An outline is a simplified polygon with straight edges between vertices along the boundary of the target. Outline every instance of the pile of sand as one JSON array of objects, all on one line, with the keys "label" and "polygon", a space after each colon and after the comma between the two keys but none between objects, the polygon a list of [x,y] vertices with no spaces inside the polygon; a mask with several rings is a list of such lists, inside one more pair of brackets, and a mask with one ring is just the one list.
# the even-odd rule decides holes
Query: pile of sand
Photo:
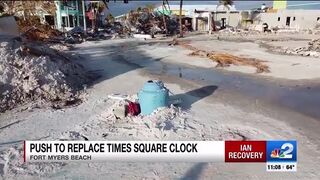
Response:
[{"label": "pile of sand", "polygon": [[5,179],[16,179],[16,176],[20,175],[24,175],[26,179],[27,178],[31,178],[33,176],[37,176],[37,177],[46,175],[46,174],[55,172],[63,167],[65,163],[59,162],[53,162],[29,163],[25,163],[23,157],[23,149],[22,145],[18,145],[20,146],[15,146],[8,149],[0,152],[0,177],[4,178]]},{"label": "pile of sand", "polygon": [[14,107],[18,104],[41,99],[46,101],[57,102],[67,100],[73,101],[77,97],[77,93],[88,80],[83,67],[70,61],[62,56],[59,56],[56,50],[51,49],[47,46],[43,45],[36,45],[23,43],[12,39],[3,40],[0,45],[0,112],[3,112]]}]

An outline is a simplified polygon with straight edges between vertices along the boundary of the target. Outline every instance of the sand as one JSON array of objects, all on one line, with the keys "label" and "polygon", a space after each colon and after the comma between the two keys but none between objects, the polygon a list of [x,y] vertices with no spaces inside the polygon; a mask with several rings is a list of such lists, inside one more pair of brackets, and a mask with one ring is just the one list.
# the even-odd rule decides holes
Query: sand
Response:
[{"label": "sand", "polygon": [[[36,178],[53,179],[95,179],[99,178],[116,179],[173,179],[177,178],[202,179],[266,179],[274,178],[289,179],[317,179],[320,175],[318,171],[320,158],[318,131],[320,124],[317,119],[274,104],[269,104],[264,99],[237,94],[237,89],[226,89],[223,80],[228,84],[228,73],[217,71],[213,62],[203,58],[186,56],[189,51],[176,46],[172,47],[162,43],[158,44],[141,44],[146,42],[133,40],[108,40],[110,41],[88,42],[78,45],[74,52],[82,56],[80,62],[89,70],[99,73],[101,77],[88,88],[83,103],[78,106],[56,110],[49,108],[38,108],[25,110],[15,109],[0,115],[0,174],[2,178],[13,179],[32,179]],[[86,138],[92,140],[227,140],[256,139],[298,139],[298,173],[266,173],[264,164],[184,163],[120,163],[116,162],[90,163],[69,163],[21,164],[21,140],[53,140],[62,139],[77,140]],[[171,107],[160,110],[150,117],[137,117],[120,121],[115,120],[110,113],[110,109],[116,102],[108,99],[108,95],[114,93],[133,95],[137,93],[144,83],[150,79],[160,79],[174,93],[174,97],[182,98],[183,102],[180,107]],[[210,49],[232,51],[236,55],[257,56],[268,61],[271,68],[271,73],[255,74],[254,69],[243,69],[239,66],[226,68],[222,71],[238,71],[257,77],[264,77],[290,79],[304,79],[319,78],[315,72],[319,67],[312,66],[312,70],[301,64],[296,73],[289,64],[293,62],[285,56],[273,54],[253,43],[245,43],[217,41],[200,41],[191,43]],[[212,71],[227,79],[218,79],[211,83],[203,70]],[[294,62],[301,60],[305,62],[315,63],[312,58],[294,57]],[[231,73],[235,79],[245,76],[240,73]],[[198,69],[197,77],[186,68]],[[177,67],[182,71],[171,69]],[[277,65],[277,60],[281,62]]]}]

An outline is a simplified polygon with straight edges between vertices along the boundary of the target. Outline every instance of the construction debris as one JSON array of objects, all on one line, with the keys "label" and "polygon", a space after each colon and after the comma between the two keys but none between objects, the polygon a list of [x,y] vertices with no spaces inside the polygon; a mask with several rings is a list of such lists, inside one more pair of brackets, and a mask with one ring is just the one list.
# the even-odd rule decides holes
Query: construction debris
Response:
[{"label": "construction debris", "polygon": [[[31,101],[51,102],[50,105],[59,106],[69,105],[73,103],[78,103],[79,92],[83,87],[83,85],[89,81],[89,78],[82,66],[71,61],[67,56],[56,50],[50,49],[46,44],[24,43],[11,39],[4,39],[0,45],[0,112],[3,112],[12,108],[19,104]],[[61,103],[63,105],[56,105]]]},{"label": "construction debris", "polygon": [[183,47],[192,51],[194,51],[187,55],[191,56],[195,56],[206,57],[212,60],[217,63],[217,67],[227,67],[231,65],[236,65],[251,66],[256,68],[256,73],[261,73],[265,72],[266,73],[270,72],[269,67],[266,65],[262,63],[266,61],[264,61],[253,58],[246,58],[240,57],[226,53],[216,52],[208,52],[203,50],[197,49],[199,48],[194,47],[187,42],[178,42],[174,38],[174,44],[177,44]]},{"label": "construction debris", "polygon": [[292,49],[287,47],[272,47],[272,49],[271,50],[276,52],[288,54],[295,55],[305,56],[316,57],[320,57],[320,39],[316,39],[311,41],[310,41],[307,46],[303,47],[300,47]]},{"label": "construction debris", "polygon": [[32,41],[58,41],[63,39],[63,34],[59,31],[55,29],[54,30],[51,26],[43,24],[40,23],[40,19],[36,17],[31,17],[26,20],[22,19],[18,19],[17,23],[22,37]]},{"label": "construction debris", "polygon": [[164,34],[173,35],[177,33],[178,27],[178,23],[174,17],[167,16],[160,13],[151,11],[147,8],[145,8],[141,10],[132,11],[127,15],[126,19],[121,22],[123,27],[125,27],[124,29],[128,30],[128,33],[141,34],[148,34],[154,36],[152,35],[159,34]]},{"label": "construction debris", "polygon": [[251,66],[256,68],[256,71],[257,73],[270,72],[269,67],[266,65],[262,63],[266,61],[264,61],[258,60],[254,58],[246,58],[240,57],[225,53],[221,53],[211,52],[212,53],[208,53],[207,57],[212,60],[218,63],[217,67],[226,67],[231,65],[236,65]]}]

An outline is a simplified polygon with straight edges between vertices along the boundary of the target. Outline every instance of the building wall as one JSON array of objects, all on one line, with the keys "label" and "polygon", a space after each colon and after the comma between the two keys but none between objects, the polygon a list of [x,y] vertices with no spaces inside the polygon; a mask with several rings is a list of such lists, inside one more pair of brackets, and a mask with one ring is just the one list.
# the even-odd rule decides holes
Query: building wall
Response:
[{"label": "building wall", "polygon": [[223,23],[223,20],[221,19],[225,19],[225,26],[228,27],[236,27],[239,25],[240,19],[241,17],[239,12],[231,12],[226,11],[222,12],[203,12],[194,14],[193,19],[193,29],[197,31],[210,31],[211,27],[211,21],[212,17],[213,17],[216,26],[221,27],[222,27]]},{"label": "building wall", "polygon": [[[184,15],[190,17],[191,17],[194,15],[194,11],[196,10],[201,11],[225,11],[229,10],[231,11],[235,11],[236,9],[234,5],[230,6],[226,6],[213,4],[196,4],[192,5],[188,4],[184,4],[182,8],[183,14]],[[179,14],[180,6],[181,5],[170,5],[170,9],[172,14],[176,14],[177,15]],[[154,10],[162,12],[162,6],[159,6]]]},{"label": "building wall", "polygon": [[[314,28],[318,22],[320,24],[320,20],[319,21],[318,18],[320,19],[320,14],[320,10],[278,10],[277,12],[273,13],[262,13],[258,14],[254,20],[254,24],[259,24],[266,23],[271,27],[275,27],[277,26],[281,28],[287,27],[299,30],[308,29]],[[287,18],[288,17],[290,17],[290,26],[286,26]],[[277,19],[280,18],[280,20]]]},{"label": "building wall", "polygon": [[[69,30],[76,26],[79,26],[80,22],[80,15],[82,15],[82,8],[81,4],[79,0],[74,0],[72,1],[68,1],[67,3],[69,7],[67,11],[65,8],[67,8],[63,5],[62,1],[55,1],[56,9],[56,28],[60,30],[62,30],[63,28],[63,18],[68,19],[70,20],[66,20],[71,24],[65,23],[65,29],[68,30]],[[73,17],[74,18],[69,18],[69,15]]]},{"label": "building wall", "polygon": [[241,16],[240,18],[240,13],[238,12],[224,12],[222,13],[214,13],[213,17],[214,16],[215,23],[218,27],[222,22],[221,18],[226,18],[226,24],[227,26],[236,27],[239,25],[240,20]]},{"label": "building wall", "polygon": [[195,13],[193,16],[192,26],[193,30],[198,31],[209,31],[210,26],[208,25],[211,24],[211,13],[209,12],[203,12],[201,13]]},{"label": "building wall", "polygon": [[[252,19],[253,21],[253,25],[258,28],[255,30],[262,30],[262,24],[266,22],[269,26],[269,28],[277,27],[282,28],[288,28],[298,30],[302,30],[311,29],[320,24],[320,10],[278,10],[274,12],[251,12],[245,20]],[[213,14],[216,26],[221,27],[222,23],[222,18],[226,18],[225,25],[227,26],[236,27],[242,23],[242,19],[241,12],[230,12],[214,12]],[[209,18],[213,17],[207,12],[201,12],[203,13],[198,13],[194,15],[194,19],[193,23],[197,22],[196,19],[198,17]],[[199,29],[196,24],[194,24],[193,29],[195,30]],[[287,17],[290,17],[289,26],[287,26]],[[208,31],[209,26],[207,26]],[[199,28],[202,29],[204,28]]]}]

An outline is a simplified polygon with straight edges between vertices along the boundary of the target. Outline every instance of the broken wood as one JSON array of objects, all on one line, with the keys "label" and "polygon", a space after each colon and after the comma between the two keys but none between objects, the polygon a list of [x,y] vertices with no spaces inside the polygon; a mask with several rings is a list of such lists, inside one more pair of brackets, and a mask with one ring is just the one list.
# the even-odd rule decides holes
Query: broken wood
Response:
[{"label": "broken wood", "polygon": [[235,65],[237,66],[241,65],[246,66],[251,66],[256,68],[256,73],[261,73],[265,72],[266,73],[270,72],[269,67],[263,63],[264,61],[253,58],[248,58],[240,57],[226,53],[216,52],[210,51],[212,52],[204,51],[206,50],[201,50],[189,44],[189,42],[184,42],[178,41],[174,39],[172,44],[175,45],[179,45],[189,50],[194,51],[187,55],[191,56],[195,56],[206,57],[218,63],[216,67],[226,67],[231,65]]}]

